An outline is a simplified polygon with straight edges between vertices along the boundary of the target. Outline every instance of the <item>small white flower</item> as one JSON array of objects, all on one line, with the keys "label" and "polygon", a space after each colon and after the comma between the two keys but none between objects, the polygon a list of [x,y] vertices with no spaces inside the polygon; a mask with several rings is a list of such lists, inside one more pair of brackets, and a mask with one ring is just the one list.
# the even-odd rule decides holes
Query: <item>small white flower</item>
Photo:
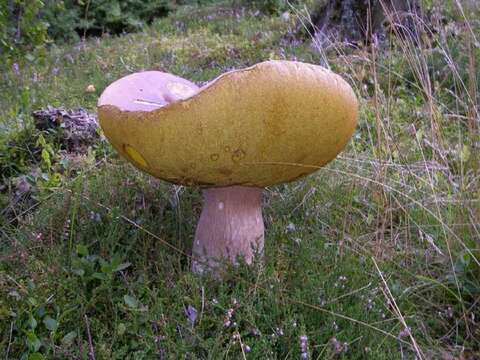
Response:
[{"label": "small white flower", "polygon": [[286,228],[287,232],[294,232],[296,231],[296,227],[295,224],[291,223],[289,223]]}]

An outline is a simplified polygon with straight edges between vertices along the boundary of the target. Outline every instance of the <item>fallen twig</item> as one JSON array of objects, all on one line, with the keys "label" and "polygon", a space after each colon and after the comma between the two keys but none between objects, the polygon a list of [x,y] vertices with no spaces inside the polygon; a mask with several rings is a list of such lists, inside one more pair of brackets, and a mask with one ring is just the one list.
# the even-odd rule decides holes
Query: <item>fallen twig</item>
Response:
[{"label": "fallen twig", "polygon": [[85,313],[84,317],[86,326],[88,340],[89,346],[89,351],[88,356],[90,360],[96,360],[95,357],[95,353],[92,339],[90,330],[89,321],[87,316]]}]

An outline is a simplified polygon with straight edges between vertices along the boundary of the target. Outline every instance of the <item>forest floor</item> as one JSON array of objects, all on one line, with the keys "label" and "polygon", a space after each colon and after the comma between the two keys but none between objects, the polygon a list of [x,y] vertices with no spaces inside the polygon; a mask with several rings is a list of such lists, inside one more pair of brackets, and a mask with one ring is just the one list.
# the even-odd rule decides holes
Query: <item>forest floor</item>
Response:
[{"label": "forest floor", "polygon": [[[221,359],[297,359],[302,356],[313,359],[480,359],[480,165],[479,115],[480,23],[454,7],[447,22],[424,34],[421,44],[393,36],[378,44],[354,47],[334,42],[325,47],[295,34],[299,14],[267,16],[252,10],[216,5],[182,8],[140,33],[94,39],[71,45],[51,46],[46,53],[30,56],[0,74],[0,352],[6,359]],[[30,113],[48,106],[95,112],[98,96],[109,83],[129,73],[146,69],[163,70],[202,84],[231,69],[245,67],[267,59],[299,60],[328,66],[349,81],[360,99],[359,125],[351,142],[335,161],[305,180],[265,189],[264,216],[266,224],[265,259],[249,267],[228,268],[221,280],[191,273],[188,254],[201,208],[200,189],[176,186],[153,179],[119,157],[101,135],[86,143],[65,141],[65,127],[37,128]]]}]

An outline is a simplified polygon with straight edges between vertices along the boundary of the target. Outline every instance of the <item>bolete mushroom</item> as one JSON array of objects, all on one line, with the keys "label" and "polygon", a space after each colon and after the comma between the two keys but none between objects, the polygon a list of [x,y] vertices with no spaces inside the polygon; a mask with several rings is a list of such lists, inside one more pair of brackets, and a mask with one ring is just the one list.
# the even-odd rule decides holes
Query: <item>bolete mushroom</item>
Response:
[{"label": "bolete mushroom", "polygon": [[228,72],[200,88],[191,82],[173,75],[156,71],[134,73],[118,80],[108,86],[99,99],[98,110],[101,127],[115,149],[138,168],[156,177],[176,184],[201,186],[203,190],[204,204],[193,242],[193,271],[203,272],[205,265],[215,267],[223,258],[235,263],[239,255],[251,264],[256,251],[262,253],[264,238],[264,226],[261,207],[262,189],[267,186],[292,181],[311,173],[335,158],[348,142],[356,125],[358,103],[353,90],[340,76],[320,66],[298,62],[282,61],[266,61],[245,69]]}]

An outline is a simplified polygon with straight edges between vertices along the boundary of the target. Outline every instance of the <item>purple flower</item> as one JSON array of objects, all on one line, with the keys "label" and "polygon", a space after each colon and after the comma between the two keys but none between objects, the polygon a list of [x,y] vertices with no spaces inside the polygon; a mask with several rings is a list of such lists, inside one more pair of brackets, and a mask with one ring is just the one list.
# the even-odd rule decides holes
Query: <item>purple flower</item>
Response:
[{"label": "purple flower", "polygon": [[13,72],[14,72],[16,76],[20,76],[20,69],[18,63],[14,63],[12,66]]}]

